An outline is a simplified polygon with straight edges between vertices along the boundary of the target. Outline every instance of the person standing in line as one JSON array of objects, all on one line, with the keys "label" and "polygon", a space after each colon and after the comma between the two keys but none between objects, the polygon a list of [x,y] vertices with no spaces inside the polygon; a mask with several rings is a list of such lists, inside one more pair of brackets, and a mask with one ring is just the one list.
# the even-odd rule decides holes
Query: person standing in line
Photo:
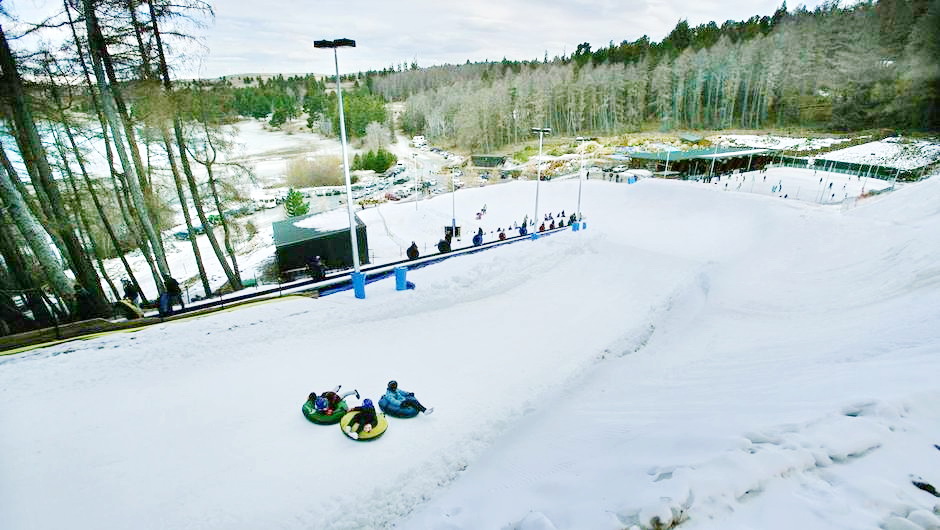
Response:
[{"label": "person standing in line", "polygon": [[160,302],[160,315],[163,316],[171,314],[176,303],[178,303],[183,311],[185,308],[182,298],[182,291],[178,281],[168,275],[164,275],[163,278],[166,291],[161,295]]},{"label": "person standing in line", "polygon": [[131,281],[127,279],[122,279],[123,294],[123,298],[133,304],[137,303],[138,294],[136,289]]},{"label": "person standing in line", "polygon": [[479,228],[477,233],[476,233],[472,239],[472,243],[474,246],[478,246],[482,245],[483,239],[483,232],[482,228]]},{"label": "person standing in line", "polygon": [[315,256],[312,261],[308,265],[308,272],[313,281],[317,282],[322,281],[325,277],[325,267],[323,264],[320,256]]},{"label": "person standing in line", "polygon": [[407,248],[406,254],[409,260],[414,260],[418,258],[420,254],[418,247],[413,240],[412,245]]}]

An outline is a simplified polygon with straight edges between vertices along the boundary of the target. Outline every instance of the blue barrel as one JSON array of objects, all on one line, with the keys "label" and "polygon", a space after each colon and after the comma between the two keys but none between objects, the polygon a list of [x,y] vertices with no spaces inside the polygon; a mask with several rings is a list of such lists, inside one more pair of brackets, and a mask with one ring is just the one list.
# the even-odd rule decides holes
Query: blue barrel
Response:
[{"label": "blue barrel", "polygon": [[355,297],[359,299],[365,299],[365,275],[360,272],[353,272],[352,275],[352,281]]},{"label": "blue barrel", "polygon": [[587,230],[587,223],[582,221],[581,224],[581,229]]},{"label": "blue barrel", "polygon": [[399,266],[394,269],[396,281],[396,291],[402,291],[407,289],[407,281],[406,276],[408,268],[404,266]]},{"label": "blue barrel", "polygon": [[578,222],[573,222],[575,223],[571,223],[572,230],[574,231],[578,231],[580,228],[580,223]]}]

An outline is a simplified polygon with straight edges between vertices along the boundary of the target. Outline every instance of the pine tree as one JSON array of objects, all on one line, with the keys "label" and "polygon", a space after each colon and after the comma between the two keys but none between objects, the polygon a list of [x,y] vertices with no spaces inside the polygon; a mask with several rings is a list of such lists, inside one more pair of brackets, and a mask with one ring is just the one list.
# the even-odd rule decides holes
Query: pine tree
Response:
[{"label": "pine tree", "polygon": [[309,203],[305,202],[303,195],[299,192],[291,188],[288,193],[285,203],[285,209],[288,216],[293,217],[307,214],[309,210]]}]

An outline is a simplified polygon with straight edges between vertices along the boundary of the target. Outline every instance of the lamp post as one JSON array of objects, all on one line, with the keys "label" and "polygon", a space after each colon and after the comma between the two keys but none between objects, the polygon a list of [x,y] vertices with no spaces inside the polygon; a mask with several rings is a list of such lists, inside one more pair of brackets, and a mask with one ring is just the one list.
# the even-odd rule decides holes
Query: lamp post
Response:
[{"label": "lamp post", "polygon": [[577,220],[580,221],[581,217],[581,205],[582,187],[582,183],[585,177],[584,157],[585,147],[585,142],[590,141],[590,138],[578,136],[575,140],[581,144],[579,182],[577,208]]},{"label": "lamp post", "polygon": [[365,298],[365,277],[360,271],[360,264],[357,233],[353,205],[347,147],[344,112],[339,70],[337,48],[342,47],[356,47],[355,40],[342,38],[333,40],[317,40],[313,43],[315,48],[331,48],[334,52],[335,77],[339,111],[339,116],[345,183],[350,230],[354,271],[352,278],[353,285],[356,298]]},{"label": "lamp post", "polygon": [[455,208],[455,203],[456,187],[455,176],[451,172],[452,194],[452,223],[451,227],[452,229],[451,234],[452,238],[456,238],[456,231]]},{"label": "lamp post", "polygon": [[416,153],[412,153],[415,175],[414,179],[415,183],[414,190],[415,188],[415,199],[414,199],[416,210],[418,206],[418,196],[419,192],[418,179],[418,169],[416,157]]},{"label": "lamp post", "polygon": [[538,133],[539,137],[539,158],[537,162],[537,178],[536,193],[534,222],[539,223],[538,216],[539,188],[540,180],[542,151],[544,134],[551,134],[551,128],[533,128],[530,130],[534,133]]}]

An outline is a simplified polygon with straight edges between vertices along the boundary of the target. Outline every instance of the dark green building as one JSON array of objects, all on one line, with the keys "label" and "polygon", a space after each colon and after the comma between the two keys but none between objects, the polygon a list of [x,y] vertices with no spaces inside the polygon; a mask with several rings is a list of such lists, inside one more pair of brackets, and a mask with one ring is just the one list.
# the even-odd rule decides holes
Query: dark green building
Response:
[{"label": "dark green building", "polygon": [[[351,268],[353,264],[349,227],[326,230],[296,226],[300,222],[320,213],[292,218],[272,224],[278,269],[282,273],[296,269],[303,269],[316,256],[320,256],[323,263],[328,269]],[[366,225],[355,215],[360,265],[369,263]]]}]

